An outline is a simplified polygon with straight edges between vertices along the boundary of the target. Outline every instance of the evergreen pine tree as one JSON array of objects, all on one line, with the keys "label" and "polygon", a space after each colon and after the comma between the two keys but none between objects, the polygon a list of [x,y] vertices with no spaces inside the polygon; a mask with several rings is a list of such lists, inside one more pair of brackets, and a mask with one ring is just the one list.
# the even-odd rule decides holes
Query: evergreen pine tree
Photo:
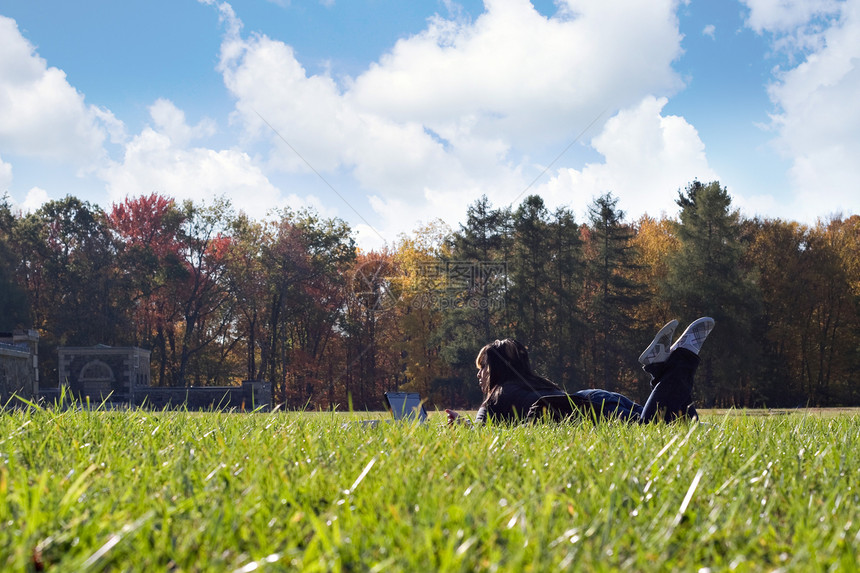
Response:
[{"label": "evergreen pine tree", "polygon": [[580,368],[579,358],[582,353],[584,325],[580,305],[583,286],[584,264],[580,226],[575,223],[573,213],[567,208],[558,208],[553,215],[548,226],[546,285],[548,292],[548,305],[546,310],[548,354],[545,374],[563,387],[572,390],[582,388],[584,375]]},{"label": "evergreen pine tree", "polygon": [[731,210],[731,199],[726,189],[716,181],[706,184],[694,180],[679,196],[676,203],[681,207],[680,222],[675,228],[681,249],[670,258],[664,294],[682,322],[681,327],[700,316],[710,316],[716,320],[716,328],[709,338],[701,357],[698,391],[707,406],[729,406],[752,379],[756,362],[756,346],[750,336],[751,324],[758,312],[757,291],[742,263],[744,248],[741,238],[741,221],[737,210]]},{"label": "evergreen pine tree", "polygon": [[[508,260],[511,212],[507,209],[493,208],[486,195],[468,207],[466,223],[452,236],[449,258],[440,260],[439,274],[443,279],[437,299],[442,303],[444,314],[438,334],[442,356],[462,383],[466,394],[472,403],[480,400],[480,392],[475,382],[474,361],[479,348],[497,338],[509,336],[507,320],[508,286]],[[457,281],[458,270],[471,272],[466,289],[458,288]]]},{"label": "evergreen pine tree", "polygon": [[540,196],[533,195],[526,198],[513,215],[514,240],[512,251],[511,269],[512,283],[509,292],[509,299],[515,315],[514,336],[529,347],[534,360],[546,359],[550,334],[547,330],[546,312],[551,303],[548,285],[548,269],[549,239],[548,212]]},{"label": "evergreen pine tree", "polygon": [[624,222],[624,212],[617,208],[618,199],[607,193],[595,199],[588,211],[589,221],[589,231],[587,272],[588,288],[587,296],[590,321],[590,353],[594,375],[594,383],[608,390],[617,390],[619,381],[626,378],[631,356],[638,356],[634,314],[636,306],[642,302],[641,288],[636,281],[636,254],[632,240],[634,235],[632,227]]}]

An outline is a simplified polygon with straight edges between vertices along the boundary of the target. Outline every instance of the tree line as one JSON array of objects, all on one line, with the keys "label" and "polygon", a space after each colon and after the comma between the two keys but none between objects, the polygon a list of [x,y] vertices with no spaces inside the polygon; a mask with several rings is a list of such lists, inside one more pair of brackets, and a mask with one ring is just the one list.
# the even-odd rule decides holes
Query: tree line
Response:
[{"label": "tree line", "polygon": [[181,202],[156,194],[127,199],[106,210],[71,196],[47,203],[31,214],[14,213],[5,197],[0,202],[0,331],[31,327],[39,330],[42,385],[56,384],[58,346],[133,345],[151,349],[154,386],[227,385],[246,380],[270,380],[277,400],[292,408],[378,408],[384,390],[420,391],[432,405],[470,407],[480,402],[473,359],[481,346],[497,338],[516,337],[529,346],[536,369],[569,390],[598,386],[644,399],[649,382],[636,359],[658,328],[674,316],[684,323],[706,314],[718,323],[703,351],[695,395],[701,407],[751,406],[852,405],[860,404],[860,216],[834,216],[811,226],[779,219],[745,218],[732,206],[728,191],[718,182],[693,182],[677,194],[678,217],[627,219],[611,192],[594,199],[581,223],[566,206],[550,211],[539,196],[529,196],[518,206],[494,206],[486,196],[469,206],[464,223],[454,230],[437,220],[400,237],[393,245],[375,252],[358,249],[348,224],[307,211],[280,210],[262,222],[237,212],[222,198],[207,203]]}]

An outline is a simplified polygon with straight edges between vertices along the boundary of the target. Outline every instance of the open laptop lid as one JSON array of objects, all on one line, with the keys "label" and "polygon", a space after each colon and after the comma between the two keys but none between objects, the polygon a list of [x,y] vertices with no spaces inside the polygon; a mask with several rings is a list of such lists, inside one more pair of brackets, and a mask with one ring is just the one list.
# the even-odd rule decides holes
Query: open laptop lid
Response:
[{"label": "open laptop lid", "polygon": [[411,421],[416,419],[420,422],[424,422],[427,418],[427,414],[423,406],[419,393],[399,392],[386,392],[384,395],[386,402],[393,415],[395,420],[407,420]]}]

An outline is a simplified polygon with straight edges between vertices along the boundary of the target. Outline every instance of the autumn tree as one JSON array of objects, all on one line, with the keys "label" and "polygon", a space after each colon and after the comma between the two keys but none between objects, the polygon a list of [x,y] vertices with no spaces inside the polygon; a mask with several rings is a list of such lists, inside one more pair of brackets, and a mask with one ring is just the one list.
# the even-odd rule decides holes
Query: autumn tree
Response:
[{"label": "autumn tree", "polygon": [[848,297],[850,301],[847,310],[848,314],[839,333],[840,366],[841,370],[838,380],[838,393],[833,397],[841,404],[855,404],[860,403],[860,355],[860,215],[852,215],[846,219],[834,218],[840,222],[833,225],[838,232],[839,238],[836,246],[841,262],[841,269],[849,290]]},{"label": "autumn tree", "polygon": [[758,361],[760,376],[749,398],[749,405],[783,407],[806,403],[802,382],[803,342],[809,308],[815,304],[808,286],[815,279],[813,258],[817,255],[809,251],[810,228],[795,222],[756,219],[750,222],[754,226],[752,242],[745,256],[755,269],[762,300],[760,323],[765,335],[759,339],[760,357]]},{"label": "autumn tree", "polygon": [[[355,246],[347,225],[338,219],[325,220],[310,212],[295,213],[285,209],[268,232],[263,234],[264,240],[260,255],[265,286],[253,287],[263,293],[263,299],[256,301],[257,312],[261,312],[259,341],[260,365],[257,372],[275,385],[277,397],[297,406],[311,401],[336,400],[334,384],[340,379],[343,360],[342,351],[339,347],[349,287],[349,271],[355,259]],[[337,351],[342,354],[336,360],[328,360]]]},{"label": "autumn tree", "polygon": [[233,243],[228,254],[226,280],[236,305],[236,316],[235,335],[239,344],[238,351],[243,354],[245,380],[258,380],[265,378],[265,368],[261,363],[261,350],[266,341],[265,321],[267,300],[270,292],[270,271],[267,267],[264,257],[264,250],[270,247],[273,239],[271,225],[255,221],[242,212],[232,223],[231,228]]},{"label": "autumn tree", "polygon": [[169,376],[174,372],[171,361],[175,348],[176,335],[181,311],[179,296],[181,286],[188,277],[188,271],[181,252],[186,213],[180,210],[173,199],[153,193],[147,196],[130,197],[112,206],[108,220],[118,246],[117,266],[125,298],[129,303],[130,343],[151,349],[156,371],[155,379],[158,385],[170,384]]},{"label": "autumn tree", "polygon": [[[228,232],[233,213],[229,200],[218,198],[208,204],[196,204],[191,201],[183,201],[179,254],[185,271],[183,280],[175,284],[174,296],[179,308],[179,322],[175,335],[169,342],[172,357],[173,383],[180,386],[189,385],[194,381],[199,385],[225,383],[234,381],[236,373],[226,371],[222,368],[209,368],[209,376],[201,376],[202,361],[212,360],[206,353],[215,352],[215,364],[223,366],[225,355],[213,343],[221,344],[229,340],[229,330],[233,322],[234,304],[225,279],[228,256],[233,241]],[[191,366],[192,361],[196,362],[196,369]]]},{"label": "autumn tree", "polygon": [[398,274],[392,277],[399,296],[394,310],[398,316],[394,325],[397,335],[395,343],[401,355],[406,383],[402,389],[418,392],[431,401],[453,403],[458,400],[460,392],[449,367],[442,357],[442,349],[445,343],[441,328],[445,309],[440,301],[446,290],[446,285],[443,260],[450,257],[450,228],[440,220],[417,228],[410,236],[402,235],[394,253]]},{"label": "autumn tree", "polygon": [[386,250],[358,253],[350,276],[351,282],[345,317],[343,324],[346,344],[345,366],[342,377],[349,400],[354,408],[380,407],[382,391],[395,389],[406,381],[401,371],[402,362],[399,355],[395,338],[398,300],[400,296],[397,278],[402,274],[392,253]]},{"label": "autumn tree", "polygon": [[294,224],[303,238],[308,274],[303,278],[298,299],[292,302],[291,318],[286,321],[286,333],[293,350],[292,367],[301,377],[294,375],[291,382],[293,399],[304,403],[315,402],[321,405],[329,405],[343,396],[336,394],[335,385],[342,371],[343,357],[341,337],[345,309],[350,292],[349,273],[356,258],[355,244],[348,226],[341,219],[323,219],[310,212],[304,212],[297,217]]},{"label": "autumn tree", "polygon": [[826,221],[819,221],[812,230],[809,242],[810,257],[814,257],[815,279],[806,285],[815,304],[808,308],[805,318],[806,333],[803,350],[803,381],[810,403],[818,405],[837,405],[843,403],[843,397],[857,396],[856,384],[857,378],[856,374],[858,342],[858,313],[860,300],[851,288],[856,285],[857,277],[849,273],[856,263],[858,238],[857,219],[844,221],[841,216],[835,216]]},{"label": "autumn tree", "polygon": [[103,210],[69,195],[63,199],[45,203],[37,211],[19,219],[14,231],[22,260],[18,273],[27,289],[32,306],[34,327],[40,331],[40,361],[42,380],[57,380],[55,350],[60,345],[116,344],[124,341],[124,297],[118,296],[115,258],[116,252]]},{"label": "autumn tree", "polygon": [[761,327],[764,333],[759,339],[761,374],[754,390],[754,405],[782,406],[813,405],[836,405],[856,400],[858,329],[858,293],[852,288],[857,278],[852,272],[857,256],[857,218],[842,219],[835,217],[811,227],[790,221],[756,220],[753,240],[748,257],[758,274],[762,300]]},{"label": "autumn tree", "polygon": [[668,260],[679,248],[677,239],[674,233],[674,222],[664,216],[659,220],[644,214],[635,224],[635,234],[633,241],[638,257],[638,273],[644,300],[636,309],[636,319],[645,329],[650,328],[654,332],[671,319],[672,308],[662,291],[669,272]]}]

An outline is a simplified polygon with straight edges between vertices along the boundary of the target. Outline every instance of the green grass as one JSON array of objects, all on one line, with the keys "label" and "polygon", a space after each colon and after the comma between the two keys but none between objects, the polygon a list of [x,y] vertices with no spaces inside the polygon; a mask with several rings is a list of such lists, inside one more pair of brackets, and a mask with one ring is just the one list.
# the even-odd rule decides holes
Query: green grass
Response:
[{"label": "green grass", "polygon": [[661,571],[856,570],[860,543],[860,447],[860,416],[851,412],[832,416],[794,414],[778,416],[708,415],[707,425],[635,426],[585,423],[507,428],[446,428],[439,413],[423,426],[382,424],[374,429],[343,425],[349,414],[240,414],[130,411],[116,412],[49,409],[0,413],[0,570],[97,571],[369,571],[505,571],[608,570]]}]

